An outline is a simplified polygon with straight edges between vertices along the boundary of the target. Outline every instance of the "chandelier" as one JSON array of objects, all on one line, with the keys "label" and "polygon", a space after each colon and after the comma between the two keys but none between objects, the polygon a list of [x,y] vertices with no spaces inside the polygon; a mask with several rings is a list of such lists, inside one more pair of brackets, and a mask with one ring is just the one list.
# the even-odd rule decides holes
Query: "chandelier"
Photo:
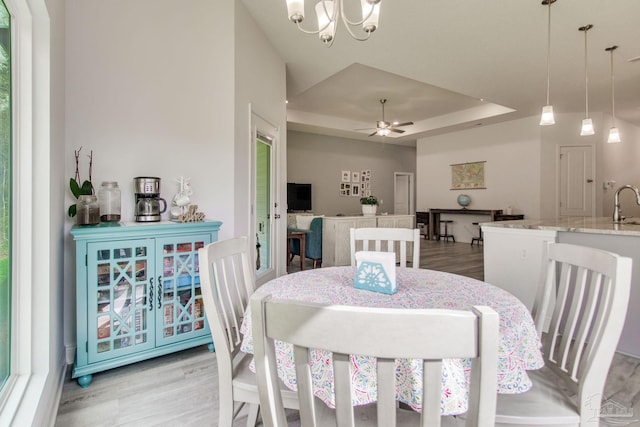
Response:
[{"label": "chandelier", "polygon": [[[286,0],[289,20],[296,24],[299,30],[308,34],[317,34],[322,42],[328,47],[332,45],[335,38],[336,28],[336,22],[342,21],[348,32],[353,38],[359,41],[364,41],[368,39],[378,26],[380,8],[381,0],[360,0],[362,13],[361,19],[357,20],[352,20],[347,17],[344,10],[344,2],[347,0],[321,0],[315,5],[315,9],[318,25],[318,30],[309,30],[302,28],[301,23],[305,17],[305,13],[304,0]],[[358,26],[362,27],[363,35],[358,35],[353,29]]]}]

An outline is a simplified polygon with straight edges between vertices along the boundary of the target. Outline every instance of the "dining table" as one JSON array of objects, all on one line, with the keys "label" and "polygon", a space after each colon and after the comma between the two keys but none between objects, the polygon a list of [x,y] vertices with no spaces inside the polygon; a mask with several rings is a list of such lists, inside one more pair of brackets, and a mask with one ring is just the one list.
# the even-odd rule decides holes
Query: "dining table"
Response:
[{"label": "dining table", "polygon": [[[524,393],[533,386],[526,371],[540,369],[544,365],[540,340],[531,315],[525,305],[507,291],[485,282],[456,274],[426,269],[396,268],[397,293],[390,295],[354,287],[355,266],[343,266],[308,270],[281,276],[262,285],[254,292],[271,294],[273,298],[307,301],[321,304],[413,309],[438,308],[461,310],[468,310],[477,305],[489,306],[499,314],[499,338],[497,392],[507,394]],[[471,359],[446,359],[443,364],[441,408],[441,415],[456,415],[467,411]],[[396,363],[396,399],[417,411],[421,411],[422,368],[419,360],[399,359]],[[354,406],[376,402],[376,379],[375,358],[352,354],[352,402]],[[331,408],[335,407],[331,352],[313,348],[310,355],[314,394]],[[296,377],[292,344],[275,341],[279,377],[289,389],[296,391]],[[242,340],[241,351],[253,354],[250,306],[241,325]]]}]

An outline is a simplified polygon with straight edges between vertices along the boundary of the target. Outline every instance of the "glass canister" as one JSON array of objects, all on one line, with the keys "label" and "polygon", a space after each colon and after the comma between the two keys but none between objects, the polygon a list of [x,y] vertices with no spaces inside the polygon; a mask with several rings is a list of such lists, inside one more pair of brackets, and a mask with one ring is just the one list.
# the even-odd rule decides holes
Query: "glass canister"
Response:
[{"label": "glass canister", "polygon": [[76,213],[77,225],[96,225],[100,223],[100,210],[98,200],[95,195],[79,195],[76,208]]},{"label": "glass canister", "polygon": [[121,217],[121,192],[117,182],[107,181],[101,183],[101,187],[98,192],[98,196],[100,211],[100,221],[105,222],[119,222]]}]

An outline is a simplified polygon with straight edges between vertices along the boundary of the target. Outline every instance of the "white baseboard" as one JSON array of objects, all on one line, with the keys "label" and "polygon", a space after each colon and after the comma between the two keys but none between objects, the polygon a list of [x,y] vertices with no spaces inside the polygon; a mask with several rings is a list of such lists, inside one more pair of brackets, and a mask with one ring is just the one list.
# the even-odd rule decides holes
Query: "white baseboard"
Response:
[{"label": "white baseboard", "polygon": [[54,427],[56,420],[60,401],[67,370],[69,366],[66,362],[66,357],[63,357],[59,362],[59,371],[56,376],[56,383],[51,396],[43,396],[42,399],[47,401],[40,407],[44,408],[43,411],[38,411],[43,415],[36,418],[40,418],[39,422],[35,425]]},{"label": "white baseboard", "polygon": [[75,362],[76,348],[76,346],[65,345],[66,359],[66,364],[71,365]]}]

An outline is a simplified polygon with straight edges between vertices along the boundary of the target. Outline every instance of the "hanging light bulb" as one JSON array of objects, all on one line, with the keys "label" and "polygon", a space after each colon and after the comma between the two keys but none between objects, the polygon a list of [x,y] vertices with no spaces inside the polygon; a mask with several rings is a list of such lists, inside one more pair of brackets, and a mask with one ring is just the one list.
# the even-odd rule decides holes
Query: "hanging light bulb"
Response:
[{"label": "hanging light bulb", "polygon": [[[315,6],[315,11],[317,16],[318,26],[318,30],[308,30],[303,28],[301,24],[305,17],[304,0],[286,0],[289,20],[297,25],[298,29],[303,32],[309,34],[317,34],[326,47],[330,47],[335,39],[337,22],[342,21],[348,32],[353,38],[359,41],[363,41],[368,40],[372,33],[378,28],[381,0],[359,0],[362,12],[361,19],[352,20],[345,15],[344,4],[347,0],[319,0]],[[357,34],[353,29],[361,25],[361,34]]]},{"label": "hanging light bulb", "polygon": [[551,4],[557,0],[543,0],[542,4],[548,6],[548,33],[547,56],[547,80],[546,105],[542,109],[542,113],[540,123],[540,125],[551,125],[555,124],[554,114],[552,105],[550,105],[550,59],[551,37]]},{"label": "hanging light bulb", "polygon": [[617,143],[621,142],[621,140],[618,128],[616,127],[615,118],[614,83],[614,67],[613,54],[614,50],[619,46],[614,45],[604,50],[610,52],[611,62],[611,92],[612,114],[612,126],[609,131],[608,143]]},{"label": "hanging light bulb", "polygon": [[579,31],[583,31],[585,36],[585,118],[582,122],[582,126],[580,136],[586,136],[592,135],[595,133],[592,121],[588,116],[588,85],[587,62],[587,33],[594,25],[589,24],[579,28]]}]

